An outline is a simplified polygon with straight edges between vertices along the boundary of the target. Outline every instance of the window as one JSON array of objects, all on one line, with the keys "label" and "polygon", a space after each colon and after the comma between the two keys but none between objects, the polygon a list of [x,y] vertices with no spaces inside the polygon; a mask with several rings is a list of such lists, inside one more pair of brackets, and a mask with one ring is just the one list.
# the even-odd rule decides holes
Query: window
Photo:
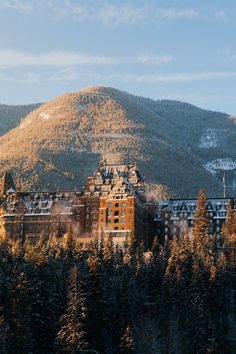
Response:
[{"label": "window", "polygon": [[108,223],[111,223],[111,219],[108,219]]},{"label": "window", "polygon": [[115,207],[118,207],[120,205],[117,203],[115,203]]},{"label": "window", "polygon": [[165,232],[168,232],[168,228],[165,228]]},{"label": "window", "polygon": [[115,216],[119,216],[119,210],[115,210],[114,215]]},{"label": "window", "polygon": [[122,203],[122,208],[126,207],[125,206],[125,203]]},{"label": "window", "polygon": [[[110,215],[111,217],[112,213],[109,209],[108,214],[109,217]],[[103,213],[103,212],[102,211],[102,213]]]},{"label": "window", "polygon": [[168,220],[165,220],[165,225],[168,225]]},{"label": "window", "polygon": [[168,213],[165,213],[165,218],[168,218]]},{"label": "window", "polygon": [[114,230],[118,230],[118,227],[114,227]]},{"label": "window", "polygon": [[114,219],[114,223],[118,223],[119,221],[119,219]]},{"label": "window", "polygon": [[125,221],[124,219],[123,219],[121,219],[121,223],[123,223],[124,225]]},{"label": "window", "polygon": [[125,211],[123,210],[122,209],[121,215],[124,216],[125,215]]},{"label": "window", "polygon": [[112,206],[111,202],[110,204],[109,202],[108,207],[111,208]]}]

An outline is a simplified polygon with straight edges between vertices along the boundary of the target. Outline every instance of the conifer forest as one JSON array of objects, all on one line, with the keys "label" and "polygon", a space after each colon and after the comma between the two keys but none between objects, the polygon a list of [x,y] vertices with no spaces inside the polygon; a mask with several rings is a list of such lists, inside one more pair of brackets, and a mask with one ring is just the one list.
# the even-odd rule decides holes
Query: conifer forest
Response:
[{"label": "conifer forest", "polygon": [[102,354],[117,353],[121,354],[136,353],[172,353],[195,354],[224,353],[228,354],[236,352],[235,329],[235,294],[236,282],[235,273],[236,217],[229,203],[227,210],[227,220],[222,230],[220,238],[208,236],[208,222],[205,203],[206,198],[202,190],[199,195],[191,238],[187,235],[171,240],[167,238],[162,242],[155,237],[151,250],[144,251],[142,242],[137,241],[133,233],[128,238],[122,249],[116,246],[111,234],[105,235],[95,235],[87,251],[82,251],[79,243],[74,239],[70,229],[62,239],[58,239],[53,235],[47,240],[42,233],[38,244],[31,245],[26,238],[24,244],[19,240],[13,241],[2,235],[0,243],[0,354],[27,353],[97,353]]}]

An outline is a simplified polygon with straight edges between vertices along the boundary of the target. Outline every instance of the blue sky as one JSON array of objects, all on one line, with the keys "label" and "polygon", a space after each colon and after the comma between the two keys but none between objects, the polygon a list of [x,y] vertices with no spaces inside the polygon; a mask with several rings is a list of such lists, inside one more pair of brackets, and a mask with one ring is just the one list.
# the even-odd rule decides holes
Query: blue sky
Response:
[{"label": "blue sky", "polygon": [[175,99],[188,102],[204,108],[217,110],[236,115],[236,0],[151,0],[147,1],[79,0],[0,0],[0,102],[8,104],[22,104],[48,101],[65,92],[78,90],[88,86],[100,84],[114,87],[135,94],[156,99]]}]

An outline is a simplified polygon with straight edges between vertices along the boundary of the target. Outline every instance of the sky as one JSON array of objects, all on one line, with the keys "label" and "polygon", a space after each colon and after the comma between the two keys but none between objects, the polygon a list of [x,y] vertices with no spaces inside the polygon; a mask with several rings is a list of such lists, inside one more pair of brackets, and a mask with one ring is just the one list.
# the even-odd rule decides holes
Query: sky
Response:
[{"label": "sky", "polygon": [[93,85],[106,85],[138,95],[155,99],[173,99],[191,103],[200,107],[236,115],[236,0],[119,0],[0,0],[0,103],[9,104],[24,104],[48,101],[64,93],[78,90]]}]

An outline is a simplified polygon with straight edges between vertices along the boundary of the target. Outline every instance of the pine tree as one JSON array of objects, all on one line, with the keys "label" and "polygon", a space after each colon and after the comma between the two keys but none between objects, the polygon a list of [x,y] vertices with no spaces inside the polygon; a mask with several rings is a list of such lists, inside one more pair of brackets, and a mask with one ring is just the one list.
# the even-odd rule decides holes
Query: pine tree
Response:
[{"label": "pine tree", "polygon": [[138,246],[136,237],[134,233],[132,232],[129,239],[128,250],[130,258],[130,261],[133,266],[136,266],[137,264],[137,252]]},{"label": "pine tree", "polygon": [[225,238],[229,237],[233,234],[236,233],[236,214],[234,211],[233,213],[232,202],[231,200],[228,201],[227,212],[227,216],[226,221],[223,226],[222,228],[221,235],[222,235],[224,240],[225,240]]},{"label": "pine tree", "polygon": [[10,296],[9,321],[10,334],[11,338],[8,350],[9,353],[29,353],[33,345],[32,334],[30,329],[31,317],[32,312],[29,299],[29,284],[26,279],[24,273],[19,274],[18,269],[15,267],[13,271],[13,277],[10,289]]},{"label": "pine tree", "polygon": [[157,235],[156,235],[153,242],[152,247],[152,251],[154,259],[156,258],[160,250],[160,246],[159,244]]},{"label": "pine tree", "polygon": [[134,339],[131,333],[130,327],[131,326],[127,325],[125,333],[122,337],[121,339],[120,350],[119,354],[130,354],[135,353],[134,348]]},{"label": "pine tree", "polygon": [[113,237],[111,232],[109,232],[104,246],[103,257],[105,262],[111,264],[114,260],[114,250]]},{"label": "pine tree", "polygon": [[85,306],[85,300],[86,302],[85,294],[82,288],[82,281],[78,282],[77,266],[74,266],[71,272],[69,282],[68,302],[65,313],[60,319],[61,328],[58,333],[59,353],[69,353],[74,354],[82,352],[86,349],[88,349],[88,344],[86,340],[86,326],[87,310]]},{"label": "pine tree", "polygon": [[68,230],[68,231],[65,236],[65,250],[66,254],[68,257],[72,257],[73,255],[73,253],[75,248],[75,244],[72,233],[72,228],[70,223]]},{"label": "pine tree", "polygon": [[193,245],[194,249],[197,253],[198,257],[202,259],[203,262],[204,258],[208,252],[209,248],[209,231],[208,233],[209,225],[209,218],[208,218],[206,205],[207,199],[203,190],[200,190],[197,202],[197,207],[195,211],[194,218],[194,222],[192,231],[193,239]]},{"label": "pine tree", "polygon": [[[7,347],[8,349],[9,335],[9,328],[5,320],[3,315],[0,315],[0,354],[7,354],[8,352]],[[0,312],[2,312],[1,309],[0,307]]]}]

